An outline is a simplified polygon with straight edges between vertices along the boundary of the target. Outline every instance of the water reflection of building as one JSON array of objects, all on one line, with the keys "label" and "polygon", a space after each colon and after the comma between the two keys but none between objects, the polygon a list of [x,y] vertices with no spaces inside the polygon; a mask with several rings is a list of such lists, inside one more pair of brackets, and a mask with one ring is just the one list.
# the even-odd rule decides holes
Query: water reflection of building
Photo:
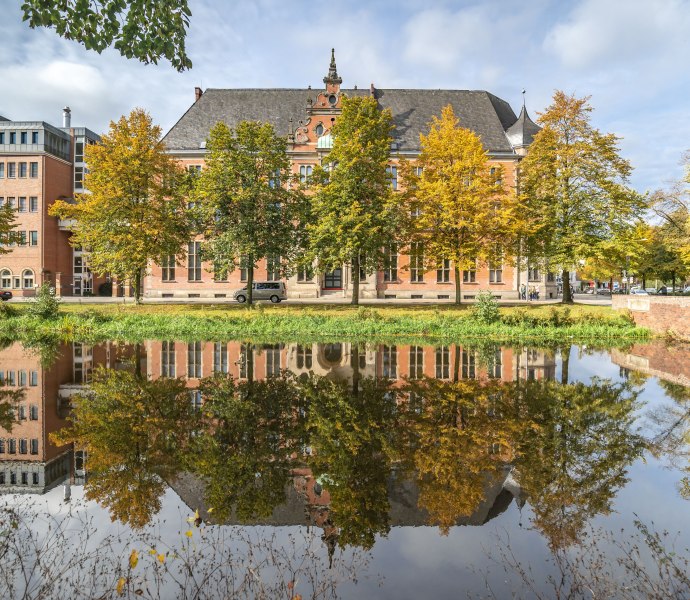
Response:
[{"label": "water reflection of building", "polygon": [[61,384],[72,379],[72,358],[67,355],[61,355],[49,369],[43,368],[38,354],[24,349],[18,342],[0,350],[0,373],[6,388],[23,389],[23,396],[17,407],[16,414],[17,421],[9,431],[0,428],[0,493],[43,493],[66,479],[70,472],[72,461],[71,447],[57,447],[49,440],[49,434],[58,430],[65,425],[66,415],[62,409],[58,392]]},{"label": "water reflection of building", "polygon": [[625,351],[616,349],[611,350],[612,361],[626,371],[634,371],[686,386],[690,386],[690,344],[677,344],[669,345],[662,341],[658,340],[653,342],[633,345]]}]

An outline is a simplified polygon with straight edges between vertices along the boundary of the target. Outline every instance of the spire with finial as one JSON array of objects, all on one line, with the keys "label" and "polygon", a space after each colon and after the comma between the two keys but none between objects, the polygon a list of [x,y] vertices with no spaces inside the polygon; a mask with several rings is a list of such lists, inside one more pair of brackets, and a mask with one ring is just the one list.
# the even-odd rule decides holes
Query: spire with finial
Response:
[{"label": "spire with finial", "polygon": [[506,134],[511,144],[517,153],[521,155],[526,154],[527,148],[532,142],[534,137],[541,129],[537,124],[532,121],[527,111],[525,98],[526,90],[522,89],[523,105],[520,114],[515,123],[506,130]]},{"label": "spire with finial", "polygon": [[331,57],[328,74],[322,81],[328,86],[330,84],[339,86],[342,82],[342,78],[338,75],[337,70],[334,53],[334,48],[332,48]]}]

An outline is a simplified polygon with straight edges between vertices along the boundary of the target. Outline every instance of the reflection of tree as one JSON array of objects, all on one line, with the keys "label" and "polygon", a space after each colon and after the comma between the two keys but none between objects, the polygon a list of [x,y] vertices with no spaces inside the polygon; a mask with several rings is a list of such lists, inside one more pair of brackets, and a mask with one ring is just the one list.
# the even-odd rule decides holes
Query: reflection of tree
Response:
[{"label": "reflection of tree", "polygon": [[428,511],[431,522],[438,524],[444,534],[462,517],[471,517],[485,498],[485,491],[489,483],[504,475],[504,469],[513,457],[513,451],[524,424],[516,415],[510,401],[510,386],[503,386],[500,381],[481,382],[477,380],[464,380],[449,382],[426,378],[411,383],[404,389],[415,401],[410,406],[410,423],[415,432],[414,465],[417,473],[419,489],[419,506]]},{"label": "reflection of tree", "polygon": [[284,501],[286,487],[290,481],[291,470],[295,465],[294,454],[299,451],[300,434],[297,420],[300,392],[297,381],[292,375],[285,374],[264,380],[239,382],[229,376],[218,376],[202,380],[201,387],[205,412],[211,420],[203,433],[195,439],[194,451],[191,457],[191,469],[204,478],[207,484],[206,503],[213,508],[218,519],[227,519],[235,508],[239,520],[249,521],[253,518],[270,516],[274,508]]},{"label": "reflection of tree", "polygon": [[10,432],[17,421],[17,405],[25,398],[25,388],[14,389],[0,388],[0,429]]},{"label": "reflection of tree", "polygon": [[160,497],[165,489],[165,482],[179,471],[181,458],[188,445],[197,422],[184,381],[166,378],[150,381],[129,372],[103,369],[96,369],[90,391],[72,398],[74,408],[70,426],[51,436],[58,445],[72,443],[87,452],[88,479],[85,486],[86,497],[97,501],[110,509],[113,518],[137,527],[144,526],[160,508]]},{"label": "reflection of tree", "polygon": [[386,535],[389,529],[389,503],[387,486],[397,449],[396,437],[397,433],[396,394],[387,383],[368,378],[359,380],[358,359],[355,352],[353,363],[355,374],[352,388],[344,381],[333,381],[325,378],[313,377],[304,382],[304,390],[309,402],[309,422],[310,440],[315,452],[308,463],[316,477],[323,482],[331,497],[330,518],[340,530],[338,543],[342,546],[351,545],[367,548],[373,546],[377,534]]},{"label": "reflection of tree", "polygon": [[615,493],[627,482],[626,467],[643,452],[643,438],[632,430],[637,394],[626,384],[614,384],[595,378],[589,383],[558,384],[554,382],[515,383],[525,423],[515,464],[521,486],[528,498],[534,513],[533,525],[547,537],[552,548],[562,548],[576,542],[588,520],[595,515],[609,513]]},{"label": "reflection of tree", "polygon": [[681,493],[685,499],[690,499],[690,388],[660,379],[659,383],[668,398],[673,399],[673,404],[668,403],[656,408],[647,415],[652,424],[652,434],[650,440],[650,449],[655,456],[662,456],[672,464],[682,469],[686,474],[681,481]]}]

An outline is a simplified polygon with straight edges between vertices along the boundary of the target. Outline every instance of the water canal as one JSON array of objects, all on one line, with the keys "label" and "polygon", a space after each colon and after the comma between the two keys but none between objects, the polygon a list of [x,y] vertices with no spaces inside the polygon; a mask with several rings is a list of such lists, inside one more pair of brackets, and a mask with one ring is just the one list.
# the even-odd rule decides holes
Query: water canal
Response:
[{"label": "water canal", "polygon": [[447,598],[622,597],[690,597],[686,560],[690,543],[690,347],[656,342],[612,348],[469,345],[428,346],[357,344],[270,344],[152,341],[141,344],[7,345],[0,350],[0,398],[0,596],[4,598]]}]

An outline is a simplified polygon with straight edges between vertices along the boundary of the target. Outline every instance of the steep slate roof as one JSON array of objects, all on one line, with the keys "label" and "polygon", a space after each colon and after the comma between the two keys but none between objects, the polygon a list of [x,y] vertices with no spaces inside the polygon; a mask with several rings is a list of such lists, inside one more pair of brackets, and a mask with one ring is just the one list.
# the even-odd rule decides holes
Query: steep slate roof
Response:
[{"label": "steep slate roof", "polygon": [[[376,96],[382,108],[391,108],[395,127],[393,134],[399,150],[417,150],[419,146],[419,134],[427,132],[432,115],[440,116],[442,107],[451,104],[462,126],[470,128],[480,136],[487,151],[512,153],[513,149],[506,136],[505,130],[516,122],[516,116],[508,103],[485,91],[404,89],[376,89]],[[306,120],[307,98],[315,99],[320,90],[304,89],[207,89],[199,100],[195,102],[165,136],[164,141],[170,151],[198,150],[206,139],[212,126],[222,120],[231,128],[242,120],[260,120],[272,123],[279,135],[288,135],[291,119],[295,128],[300,120]],[[349,96],[364,96],[370,93],[368,89],[340,90]]]}]

